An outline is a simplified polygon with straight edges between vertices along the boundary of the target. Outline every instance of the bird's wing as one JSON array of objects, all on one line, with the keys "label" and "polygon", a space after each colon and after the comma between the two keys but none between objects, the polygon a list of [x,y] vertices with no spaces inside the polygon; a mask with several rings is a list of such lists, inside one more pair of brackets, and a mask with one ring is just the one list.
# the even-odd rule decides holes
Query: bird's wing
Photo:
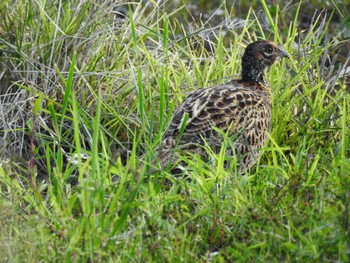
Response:
[{"label": "bird's wing", "polygon": [[[242,83],[237,81],[237,82],[225,84],[220,86],[198,90],[190,94],[184,101],[181,106],[174,111],[171,122],[163,138],[163,149],[170,149],[176,146],[177,142],[180,145],[191,143],[202,143],[202,138],[209,139],[212,135],[214,126],[226,132],[229,127],[229,135],[239,132],[243,128],[249,128],[249,126],[258,125],[253,121],[259,121],[268,122],[269,116],[265,116],[264,109],[266,102],[263,97]],[[188,118],[179,141],[180,131],[187,113]]]}]

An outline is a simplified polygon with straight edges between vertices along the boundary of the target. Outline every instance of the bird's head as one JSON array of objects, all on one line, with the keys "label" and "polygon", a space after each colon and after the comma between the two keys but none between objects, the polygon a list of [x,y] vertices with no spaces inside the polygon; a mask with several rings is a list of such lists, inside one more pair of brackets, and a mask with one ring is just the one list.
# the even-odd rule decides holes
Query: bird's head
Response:
[{"label": "bird's head", "polygon": [[270,41],[260,40],[262,41],[257,41],[249,44],[246,48],[244,54],[242,58],[242,78],[244,81],[255,82],[263,82],[264,70],[272,65],[277,61],[285,57],[289,58],[289,54],[285,51],[277,46],[274,42]]}]

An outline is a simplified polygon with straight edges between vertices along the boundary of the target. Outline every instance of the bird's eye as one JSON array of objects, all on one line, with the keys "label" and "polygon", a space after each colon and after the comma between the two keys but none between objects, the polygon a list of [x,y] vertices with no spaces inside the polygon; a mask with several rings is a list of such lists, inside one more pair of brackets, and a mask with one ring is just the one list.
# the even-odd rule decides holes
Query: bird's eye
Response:
[{"label": "bird's eye", "polygon": [[269,46],[265,48],[262,53],[263,53],[263,55],[266,59],[270,59],[273,55],[273,47]]},{"label": "bird's eye", "polygon": [[267,47],[265,51],[268,53],[272,53],[273,52],[273,48],[271,47]]}]

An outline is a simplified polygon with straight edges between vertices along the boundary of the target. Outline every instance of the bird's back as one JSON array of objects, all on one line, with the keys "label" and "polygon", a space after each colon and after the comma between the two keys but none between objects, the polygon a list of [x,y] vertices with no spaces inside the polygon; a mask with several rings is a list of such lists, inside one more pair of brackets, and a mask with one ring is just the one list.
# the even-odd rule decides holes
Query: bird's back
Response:
[{"label": "bird's back", "polygon": [[[174,111],[171,122],[164,135],[160,152],[160,162],[162,167],[174,162],[178,159],[177,155],[177,151],[185,151],[199,154],[206,158],[206,153],[203,147],[204,143],[208,145],[217,153],[220,149],[224,139],[223,134],[227,134],[227,136],[234,139],[234,150],[239,160],[240,170],[244,171],[254,164],[258,156],[257,149],[261,147],[265,142],[267,138],[267,133],[270,129],[271,111],[271,98],[267,87],[254,83],[249,83],[237,80],[226,84],[200,89],[188,95],[182,104]],[[223,132],[218,132],[217,128]]]}]

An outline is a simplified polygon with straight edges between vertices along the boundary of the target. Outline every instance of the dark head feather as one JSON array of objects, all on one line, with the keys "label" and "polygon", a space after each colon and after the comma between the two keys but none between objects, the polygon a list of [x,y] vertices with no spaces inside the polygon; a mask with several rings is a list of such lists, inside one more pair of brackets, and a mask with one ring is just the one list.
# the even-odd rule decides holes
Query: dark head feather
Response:
[{"label": "dark head feather", "polygon": [[285,57],[289,57],[288,53],[283,50],[277,46],[274,42],[263,40],[265,41],[257,41],[252,43],[247,46],[242,59],[242,80],[244,81],[258,83],[264,83],[264,70],[274,64],[277,59]]}]

